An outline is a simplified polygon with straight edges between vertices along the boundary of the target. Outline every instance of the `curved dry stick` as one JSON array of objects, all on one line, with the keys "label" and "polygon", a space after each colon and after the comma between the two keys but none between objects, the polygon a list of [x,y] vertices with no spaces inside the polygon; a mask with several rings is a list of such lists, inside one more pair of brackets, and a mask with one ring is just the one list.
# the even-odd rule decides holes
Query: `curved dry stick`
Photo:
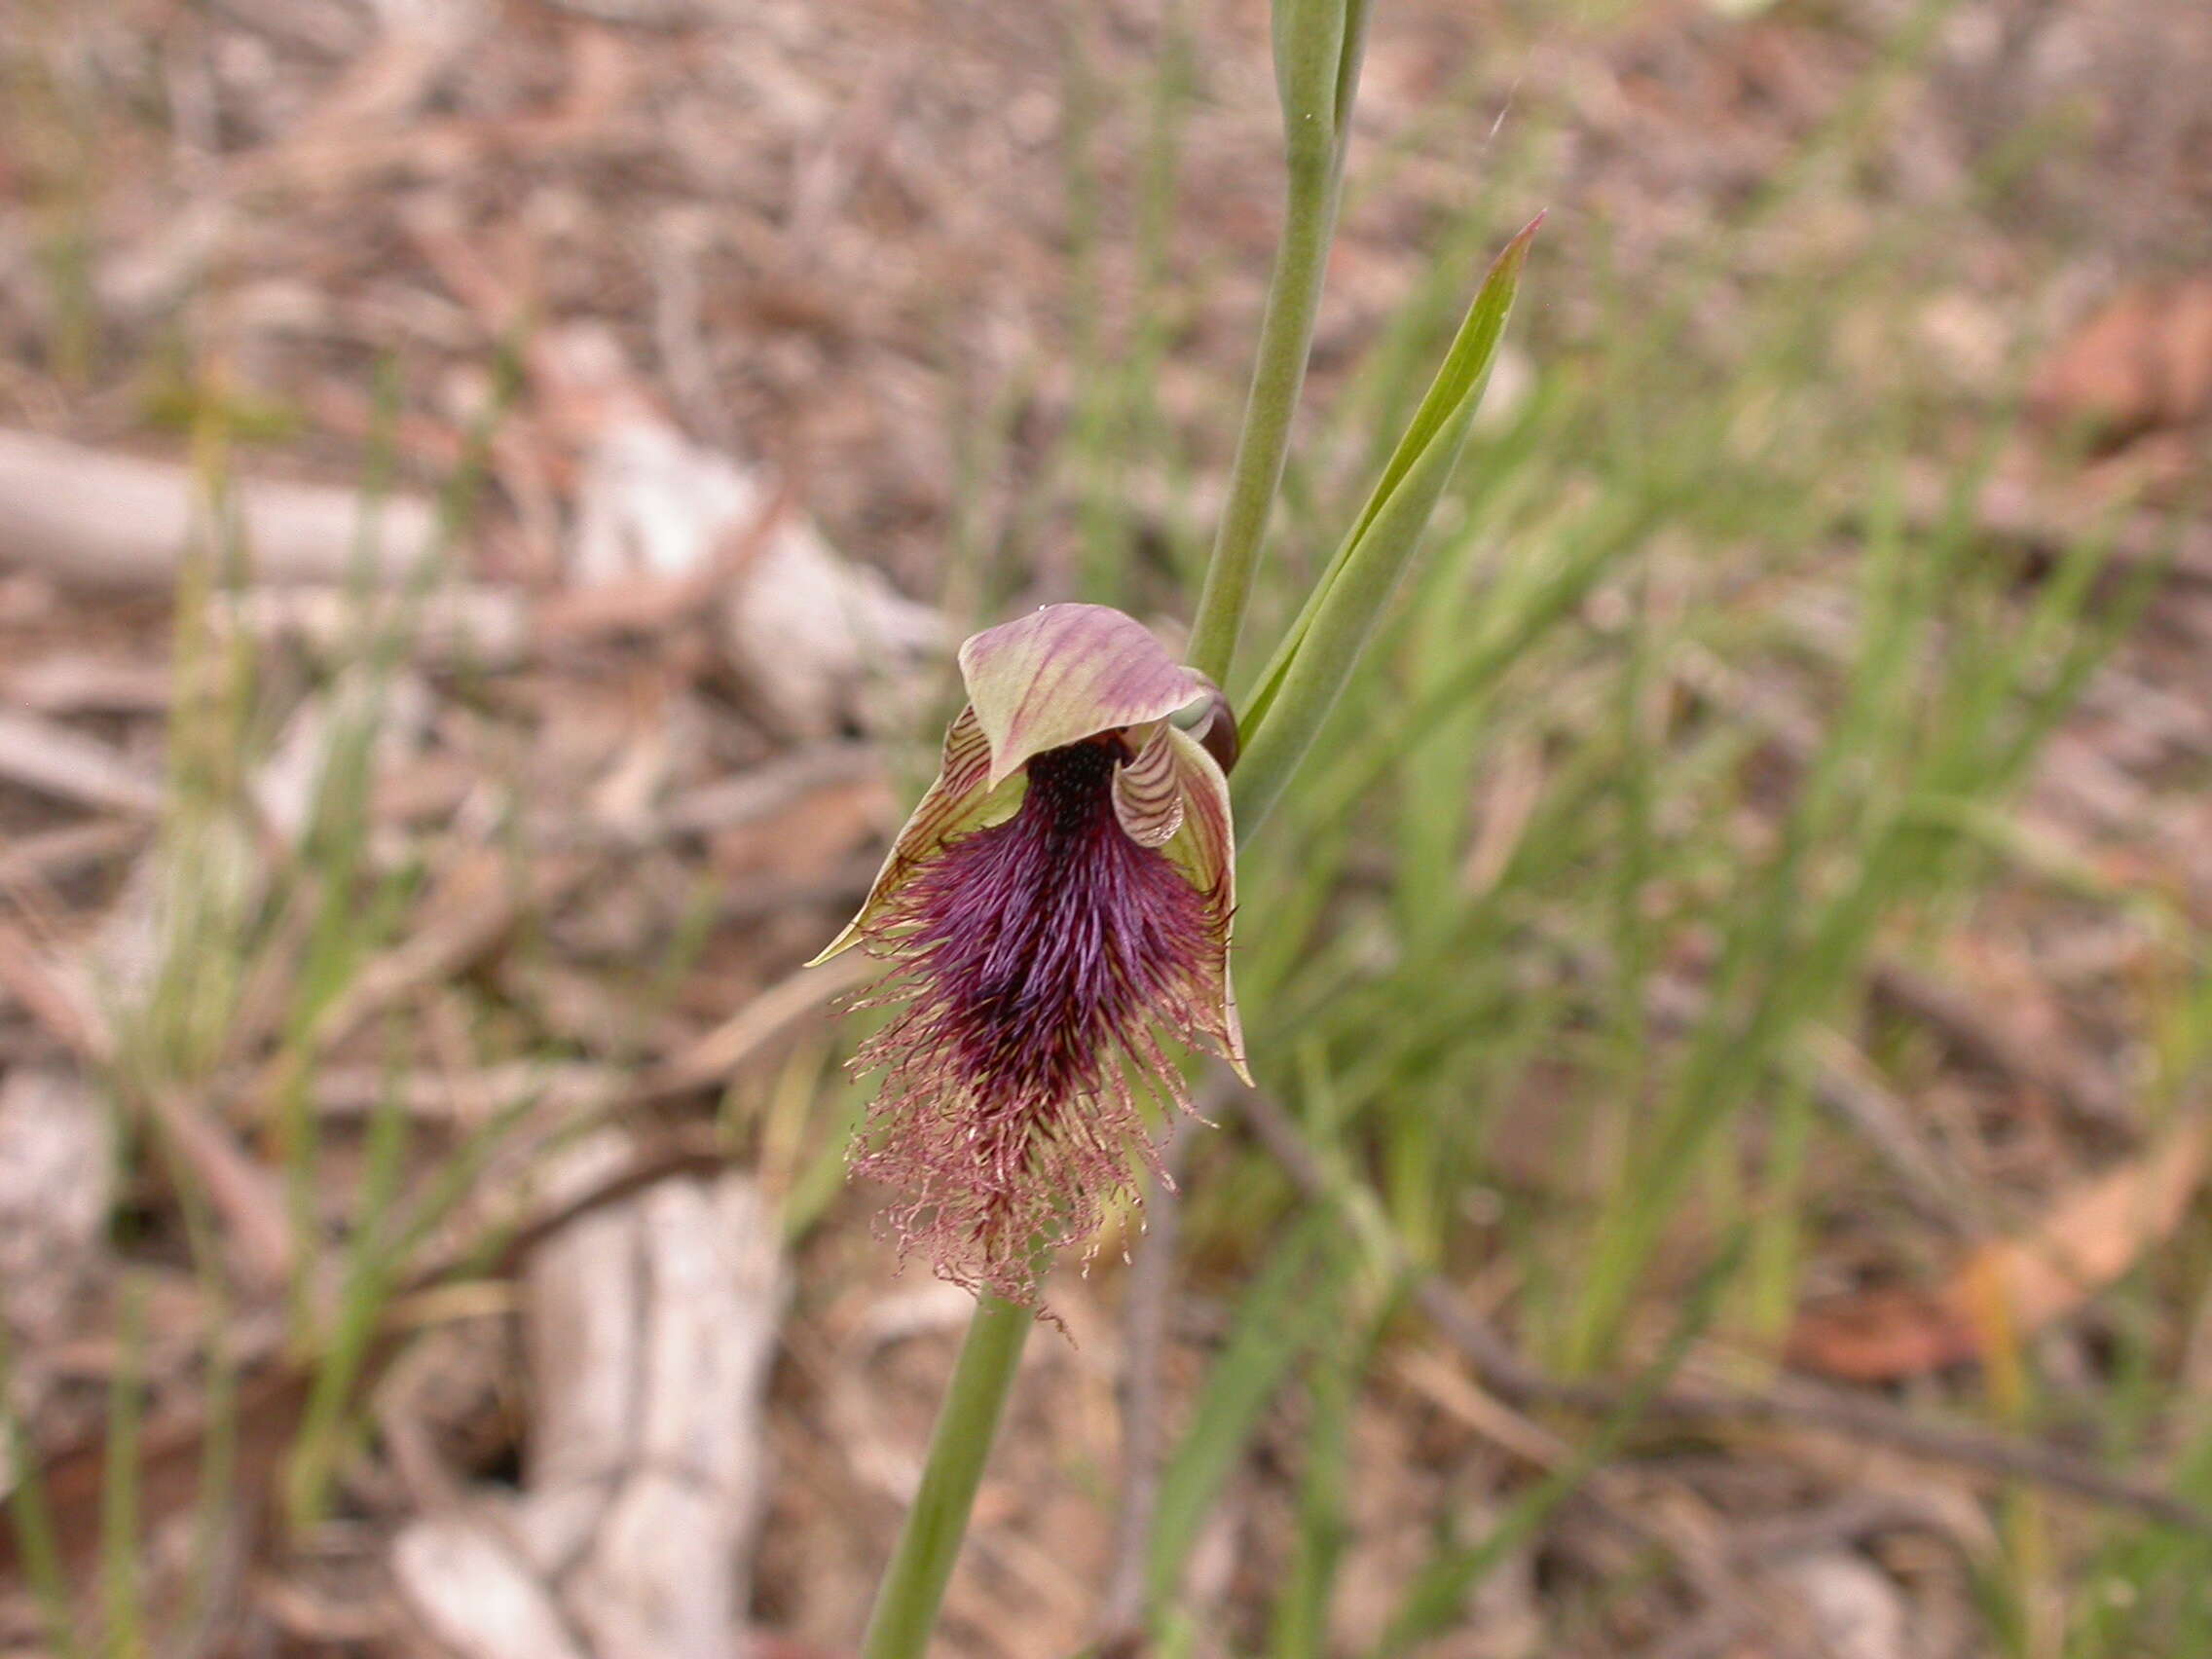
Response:
[{"label": "curved dry stick", "polygon": [[[2120,1475],[2059,1448],[1963,1425],[1935,1422],[1873,1399],[1787,1380],[1764,1394],[1680,1383],[1658,1394],[1645,1409],[1646,1418],[1662,1420],[1790,1426],[1874,1444],[1988,1476],[2028,1481],[2088,1501],[2130,1512],[2197,1536],[2212,1537],[2212,1513],[2156,1484]],[[1491,1390],[1515,1405],[1553,1405],[1602,1415],[1619,1406],[1626,1389],[1613,1383],[1558,1380],[1530,1362],[1445,1281],[1400,1256],[1395,1266],[1411,1276],[1417,1304]],[[1302,1193],[1316,1202],[1340,1202],[1343,1184],[1329,1173],[1295,1121],[1264,1093],[1242,1095],[1242,1110],[1257,1135]]]}]

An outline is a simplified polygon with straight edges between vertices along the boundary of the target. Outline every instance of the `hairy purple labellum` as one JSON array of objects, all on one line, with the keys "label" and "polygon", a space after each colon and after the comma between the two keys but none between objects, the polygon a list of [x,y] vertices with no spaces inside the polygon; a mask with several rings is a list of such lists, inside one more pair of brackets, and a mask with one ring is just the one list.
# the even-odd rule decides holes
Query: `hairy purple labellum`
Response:
[{"label": "hairy purple labellum", "polygon": [[953,842],[867,930],[867,944],[903,965],[885,990],[913,1000],[865,1050],[862,1063],[889,1071],[873,1111],[873,1142],[855,1166],[909,1193],[889,1218],[903,1245],[922,1248],[949,1278],[1021,1296],[1033,1285],[1030,1245],[1080,1236],[1095,1229],[1103,1197],[1127,1186],[1130,1148],[1151,1149],[1132,1096],[1131,1075],[1165,1100],[1186,1105],[1181,1077],[1157,1041],[1160,1028],[1187,1042],[1198,1036],[1221,954],[1205,899],[1162,852],[1136,844],[1118,824],[1110,794],[1112,768],[1125,753],[1118,738],[1051,750],[1029,762],[1027,792],[1015,817]]},{"label": "hairy purple labellum", "polygon": [[1242,1068],[1227,958],[1235,893],[1227,786],[1208,746],[1234,755],[1234,725],[1210,682],[1175,664],[1140,625],[1105,608],[1062,606],[976,637],[961,653],[972,701],[948,731],[941,773],[897,841],[860,915],[831,949],[859,942],[891,965],[867,1003],[903,1005],[855,1061],[886,1076],[855,1158],[855,1170],[892,1183],[903,1195],[885,1219],[903,1249],[921,1249],[945,1278],[1033,1301],[1044,1251],[1095,1231],[1108,1199],[1129,1191],[1136,1160],[1158,1161],[1139,1106],[1140,1096],[1187,1109],[1185,1085],[1161,1039],[1212,1047]]}]

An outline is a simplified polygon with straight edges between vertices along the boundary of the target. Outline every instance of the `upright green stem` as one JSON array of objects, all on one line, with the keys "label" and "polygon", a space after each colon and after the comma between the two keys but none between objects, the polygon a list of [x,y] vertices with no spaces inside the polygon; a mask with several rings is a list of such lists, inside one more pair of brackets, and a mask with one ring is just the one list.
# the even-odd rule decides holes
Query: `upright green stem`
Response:
[{"label": "upright green stem", "polygon": [[1284,229],[1271,281],[1249,394],[1234,461],[1230,486],[1194,623],[1187,660],[1220,683],[1228,680],[1271,510],[1284,466],[1292,422],[1302,389],[1334,226],[1341,175],[1339,148],[1331,144],[1324,153],[1292,156]]},{"label": "upright green stem", "polygon": [[1277,88],[1283,114],[1288,185],[1284,227],[1273,269],[1247,402],[1233,463],[1230,488],[1194,622],[1188,660],[1220,683],[1228,681],[1272,503],[1278,487],[1306,370],[1334,227],[1366,28],[1369,0],[1275,0],[1272,19]]},{"label": "upright green stem", "polygon": [[981,1476],[1034,1315],[1030,1309],[985,1292],[978,1300],[934,1431],[921,1482],[893,1558],[882,1580],[861,1651],[862,1659],[919,1659],[925,1652],[959,1549]]},{"label": "upright green stem", "polygon": [[[1230,490],[1194,623],[1189,661],[1221,683],[1229,675],[1302,387],[1336,215],[1344,160],[1370,0],[1273,0],[1275,66],[1286,138],[1288,187],[1284,232],[1272,273],[1250,392],[1235,452]],[[979,1300],[936,1425],[918,1493],[877,1595],[861,1659],[921,1659],[937,1617],[1033,1315],[1025,1309],[987,1294]]]}]

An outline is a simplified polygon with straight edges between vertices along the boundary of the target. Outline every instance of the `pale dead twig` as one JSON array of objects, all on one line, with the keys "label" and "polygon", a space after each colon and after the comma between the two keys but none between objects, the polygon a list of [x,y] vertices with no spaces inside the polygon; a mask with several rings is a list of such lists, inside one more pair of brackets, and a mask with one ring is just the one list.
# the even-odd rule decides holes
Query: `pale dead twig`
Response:
[{"label": "pale dead twig", "polygon": [[768,817],[799,797],[825,786],[854,782],[876,774],[882,767],[881,754],[873,744],[835,741],[806,746],[729,778],[689,791],[669,800],[656,817],[669,833],[706,833]]},{"label": "pale dead twig", "polygon": [[[406,598],[405,643],[410,661],[425,667],[464,666],[477,671],[501,671],[521,666],[535,656],[530,597],[507,589],[457,583]],[[343,660],[356,655],[363,636],[388,632],[389,622],[378,604],[336,584],[298,584],[278,588],[259,587],[214,595],[209,606],[210,622],[223,634],[240,633],[261,642],[279,642]]]},{"label": "pale dead twig", "polygon": [[361,51],[371,19],[367,14],[340,4],[340,0],[218,0],[215,9],[253,31],[284,44],[335,57],[347,57]]},{"label": "pale dead twig", "polygon": [[32,1017],[66,1049],[95,1064],[105,1064],[112,1051],[112,1038],[103,1019],[54,972],[32,939],[13,924],[0,919],[0,989],[11,993]]},{"label": "pale dead twig", "polygon": [[[538,599],[510,589],[477,585],[452,585],[408,600],[409,656],[419,663],[462,665],[475,670],[506,670],[562,657],[626,638],[655,638],[701,615],[716,593],[715,577],[696,573],[682,576],[641,575]],[[215,598],[215,616],[221,624],[258,638],[293,641],[312,650],[343,655],[356,649],[365,626],[376,620],[357,595],[341,587],[316,585],[254,590]]]},{"label": "pale dead twig", "polygon": [[719,449],[730,452],[738,447],[738,432],[728,405],[718,387],[702,324],[703,297],[699,264],[712,237],[713,217],[694,203],[664,211],[656,220],[646,243],[647,265],[654,285],[653,336],[664,377],[685,423]]},{"label": "pale dead twig", "polygon": [[[119,810],[142,817],[156,817],[162,809],[163,793],[159,781],[141,772],[111,748],[66,727],[15,711],[0,709],[0,777],[77,804],[106,810]],[[5,505],[0,505],[0,522],[4,522]]]},{"label": "pale dead twig", "polygon": [[70,653],[39,659],[0,678],[0,701],[44,716],[82,713],[152,714],[166,711],[173,701],[174,672],[167,660],[124,660],[87,653]]},{"label": "pale dead twig", "polygon": [[[513,669],[534,662],[554,661],[629,637],[665,641],[672,631],[692,624],[712,624],[716,606],[739,583],[752,564],[786,532],[795,504],[794,489],[788,483],[765,495],[751,519],[717,541],[711,558],[695,570],[677,574],[638,572],[539,597],[499,587],[457,583],[404,598],[410,659],[426,665],[461,664],[478,671]],[[311,649],[347,655],[356,648],[363,632],[378,625],[374,605],[394,603],[391,597],[366,603],[357,592],[342,586],[300,584],[215,596],[214,614],[221,624],[260,638],[293,639]]]},{"label": "pale dead twig", "polygon": [[[0,430],[0,559],[79,587],[167,588],[196,537],[207,537],[211,524],[203,482],[181,466],[98,451],[38,435]],[[234,479],[224,495],[257,581],[342,584],[360,564],[385,580],[411,571],[438,547],[438,516],[426,498],[397,491],[371,498],[358,491],[304,483]]]},{"label": "pale dead twig", "polygon": [[1920,1130],[1909,1108],[1878,1076],[1868,1058],[1839,1031],[1818,1027],[1802,1037],[1804,1051],[1815,1066],[1812,1084],[1815,1099],[1859,1132],[1900,1184],[1900,1190],[1923,1219],[1946,1230],[1956,1230],[1973,1210],[1968,1181]]},{"label": "pale dead twig", "polygon": [[157,1088],[144,1092],[144,1107],[169,1148],[190,1172],[224,1225],[223,1241],[249,1292],[271,1296],[289,1282],[297,1255],[296,1239],[279,1190],[266,1168],[248,1157],[229,1131],[194,1098],[178,1090]]},{"label": "pale dead twig", "polygon": [[879,864],[872,856],[851,860],[819,881],[797,882],[771,874],[735,880],[720,889],[717,897],[717,912],[727,923],[744,923],[802,906],[853,909],[868,891]]},{"label": "pale dead twig", "polygon": [[641,1080],[638,1092],[645,1101],[662,1099],[722,1081],[730,1072],[794,1021],[815,1011],[833,998],[862,984],[879,966],[856,949],[814,968],[802,969],[753,998],[744,1008]]},{"label": "pale dead twig", "polygon": [[559,1122],[621,1095],[627,1079],[616,1067],[586,1062],[553,1063],[520,1061],[478,1068],[463,1074],[427,1070],[398,1074],[380,1066],[339,1065],[317,1067],[312,1082],[313,1102],[317,1113],[333,1119],[363,1119],[385,1109],[395,1109],[417,1119],[466,1125],[488,1121],[501,1101],[531,1099],[534,1112]]},{"label": "pale dead twig", "polygon": [[1874,964],[1871,985],[1877,996],[1934,1028],[1967,1057],[2001,1074],[2018,1089],[2046,1093],[2077,1124],[2110,1134],[2132,1136],[2135,1129],[2118,1090],[2105,1079],[2050,1045],[2037,1043],[1998,1011],[1985,1006],[1966,990],[1901,962],[1887,959]]},{"label": "pale dead twig", "polygon": [[142,847],[152,828],[145,819],[110,820],[77,824],[17,839],[0,853],[0,889],[11,889],[24,884],[55,881]]}]

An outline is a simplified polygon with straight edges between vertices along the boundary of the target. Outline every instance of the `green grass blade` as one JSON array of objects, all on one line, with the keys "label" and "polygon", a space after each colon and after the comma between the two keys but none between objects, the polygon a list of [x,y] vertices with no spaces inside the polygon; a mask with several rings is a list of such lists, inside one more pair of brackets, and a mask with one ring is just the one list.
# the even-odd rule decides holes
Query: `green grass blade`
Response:
[{"label": "green grass blade", "polygon": [[[343,1455],[349,1447],[356,1382],[372,1344],[399,1264],[374,1222],[356,1233],[331,1336],[307,1401],[286,1472],[286,1509],[296,1530],[320,1520]],[[395,1083],[388,1083],[369,1121],[359,1210],[364,1217],[383,1218],[392,1213],[404,1178],[408,1119]]]},{"label": "green grass blade", "polygon": [[1530,1538],[1552,1511],[1618,1452],[1652,1402],[1673,1377],[1688,1348],[1708,1325],[1720,1295],[1732,1279],[1744,1255],[1740,1235],[1700,1275],[1686,1298],[1682,1313],[1660,1356],[1638,1376],[1627,1393],[1570,1458],[1523,1494],[1480,1542],[1434,1558],[1417,1577],[1376,1651],[1376,1659],[1392,1659],[1461,1619],[1468,1595],[1506,1556]]},{"label": "green grass blade", "polygon": [[1366,0],[1277,0],[1273,15],[1277,77],[1285,124],[1287,177],[1285,221],[1263,316],[1253,374],[1232,467],[1229,491],[1193,623],[1188,659],[1218,682],[1228,681],[1271,513],[1282,477],[1292,423],[1302,392],[1334,229],[1368,10]]},{"label": "green grass blade", "polygon": [[139,1544],[139,1432],[144,1412],[145,1285],[133,1276],[123,1286],[115,1371],[111,1379],[107,1411],[106,1457],[101,1496],[101,1576],[104,1624],[103,1652],[107,1659],[144,1659],[148,1649],[144,1627]]},{"label": "green grass blade", "polygon": [[1360,513],[1242,710],[1247,745],[1234,778],[1239,831],[1246,834],[1267,815],[1333,707],[1414,554],[1460,455],[1505,326],[1539,216],[1514,238],[1490,270],[1441,368]]},{"label": "green grass blade", "polygon": [[203,1396],[205,1430],[202,1440],[195,1537],[182,1610],[174,1625],[187,1643],[203,1634],[222,1609],[218,1605],[220,1567],[235,1520],[239,1426],[239,1363],[229,1331],[234,1309],[222,1268],[217,1227],[204,1195],[189,1184],[179,1188],[180,1209],[198,1284],[206,1309]]},{"label": "green grass blade", "polygon": [[68,1583],[39,1458],[39,1450],[18,1408],[13,1348],[5,1321],[0,1319],[0,1430],[5,1436],[5,1466],[0,1475],[12,1483],[6,1499],[24,1579],[37,1607],[46,1640],[59,1659],[78,1659],[83,1650],[77,1640]]},{"label": "green grass blade", "polygon": [[1352,1424],[1362,1382],[1386,1326],[1384,1317],[1369,1316],[1365,1332],[1340,1346],[1327,1346],[1318,1356],[1309,1387],[1311,1414],[1305,1437],[1305,1471],[1300,1490],[1298,1530],[1284,1585],[1275,1602],[1268,1652],[1271,1659],[1322,1659],[1327,1651],[1327,1617],[1344,1549],[1352,1532],[1347,1513]]},{"label": "green grass blade", "polygon": [[1295,1226],[1245,1296],[1234,1334],[1211,1371],[1189,1428],[1162,1472],[1150,1556],[1149,1592],[1155,1609],[1164,1609],[1174,1599],[1181,1574],[1208,1512],[1257,1428],[1263,1413],[1299,1360],[1334,1324],[1344,1272],[1341,1255],[1331,1251],[1331,1218],[1318,1211]]}]

